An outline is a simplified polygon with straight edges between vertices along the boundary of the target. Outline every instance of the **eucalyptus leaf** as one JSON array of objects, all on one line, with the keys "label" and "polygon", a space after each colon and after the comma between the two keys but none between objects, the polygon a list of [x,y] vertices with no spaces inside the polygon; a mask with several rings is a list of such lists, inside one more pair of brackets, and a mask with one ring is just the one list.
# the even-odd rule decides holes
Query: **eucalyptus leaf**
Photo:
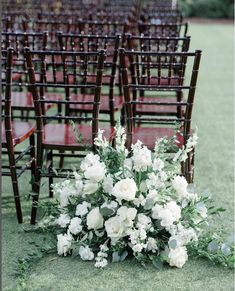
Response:
[{"label": "eucalyptus leaf", "polygon": [[226,256],[228,256],[232,253],[231,252],[230,246],[229,248],[226,244],[222,244],[221,249],[222,253]]},{"label": "eucalyptus leaf", "polygon": [[157,257],[153,259],[152,262],[155,268],[159,270],[163,268],[163,262],[162,262],[160,257]]},{"label": "eucalyptus leaf", "polygon": [[91,230],[88,235],[89,240],[91,241],[93,237],[93,234]]},{"label": "eucalyptus leaf", "polygon": [[177,240],[175,239],[173,239],[169,241],[169,246],[171,249],[175,249],[177,246]]},{"label": "eucalyptus leaf", "polygon": [[101,237],[104,235],[104,231],[99,232],[99,231],[96,230],[95,233],[96,236]]},{"label": "eucalyptus leaf", "polygon": [[188,192],[191,193],[195,193],[195,186],[192,184],[188,184],[187,189]]},{"label": "eucalyptus leaf", "polygon": [[113,252],[112,255],[112,262],[120,262],[120,257],[118,252],[116,251],[117,252]]},{"label": "eucalyptus leaf", "polygon": [[105,217],[113,215],[115,211],[112,209],[107,207],[104,207],[100,208],[100,213]]},{"label": "eucalyptus leaf", "polygon": [[154,204],[154,200],[152,199],[147,199],[145,205],[144,204],[144,209],[148,210],[153,208]]},{"label": "eucalyptus leaf", "polygon": [[88,233],[86,233],[81,239],[80,241],[82,242],[86,240],[88,237]]},{"label": "eucalyptus leaf", "polygon": [[217,242],[214,240],[210,242],[207,247],[207,250],[212,253],[216,253],[217,252],[219,247],[218,242]]},{"label": "eucalyptus leaf", "polygon": [[120,260],[121,262],[125,260],[128,255],[128,253],[125,249],[121,254],[120,256]]}]

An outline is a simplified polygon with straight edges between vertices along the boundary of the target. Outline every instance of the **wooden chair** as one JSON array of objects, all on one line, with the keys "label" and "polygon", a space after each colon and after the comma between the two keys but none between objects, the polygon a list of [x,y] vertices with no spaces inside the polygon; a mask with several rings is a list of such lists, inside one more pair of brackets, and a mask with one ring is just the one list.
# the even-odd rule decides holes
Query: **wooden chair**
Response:
[{"label": "wooden chair", "polygon": [[[151,151],[154,147],[156,138],[166,137],[169,138],[174,136],[176,126],[180,129],[182,136],[178,136],[179,141],[178,146],[182,147],[187,141],[191,132],[191,122],[196,84],[200,61],[201,51],[189,52],[147,52],[127,51],[120,49],[120,56],[125,103],[127,138],[127,146],[129,147],[138,140],[141,140]],[[157,101],[155,102],[146,100],[142,101],[141,96],[143,91],[152,95],[161,92],[169,92],[176,89],[185,91],[188,94],[185,100],[178,102]],[[193,159],[191,154],[182,167],[182,172],[190,183],[193,178]],[[138,106],[143,106],[148,107],[157,106],[161,108],[161,114],[154,114],[154,116],[147,114],[138,115]],[[184,114],[180,117],[176,114],[171,116],[163,114],[163,107],[168,113],[168,107],[174,106],[184,107]],[[130,59],[134,60],[132,64],[133,69],[129,72],[129,65],[127,65]],[[189,72],[188,79],[184,79],[186,67]],[[150,80],[157,77],[157,82],[153,85]],[[181,74],[174,76],[174,68]],[[138,127],[140,122],[145,127]],[[192,67],[188,66],[192,63]]]},{"label": "wooden chair", "polygon": [[[19,223],[23,222],[22,210],[21,209],[20,194],[18,182],[18,178],[28,169],[32,170],[31,171],[31,175],[35,177],[35,146],[34,137],[35,127],[34,123],[25,122],[21,121],[13,121],[12,118],[11,99],[12,95],[12,72],[14,56],[14,51],[12,48],[8,48],[7,52],[2,50],[2,73],[4,70],[4,76],[5,80],[2,78],[2,85],[5,91],[5,105],[3,109],[3,114],[4,122],[2,122],[2,147],[3,149],[2,154],[7,154],[9,163],[2,165],[2,175],[11,177],[16,210],[17,218]],[[16,149],[20,145],[27,140],[29,141],[29,146],[25,148],[21,151],[17,153]],[[29,154],[29,158],[22,164],[21,161]]]},{"label": "wooden chair", "polygon": [[[36,110],[37,132],[37,160],[35,186],[37,195],[34,196],[31,219],[31,223],[35,224],[37,208],[36,205],[38,200],[40,189],[40,178],[44,175],[49,177],[49,184],[53,184],[53,177],[67,177],[67,168],[65,174],[61,169],[57,176],[53,170],[53,156],[74,157],[80,157],[87,148],[94,149],[93,141],[97,134],[99,126],[99,112],[100,96],[105,57],[105,51],[103,50],[92,52],[36,51],[31,51],[26,48],[26,58],[31,90],[33,95]],[[64,100],[54,102],[63,105],[63,109],[60,116],[49,111],[45,112],[45,105],[48,101],[44,95],[45,90],[52,89],[63,90]],[[69,112],[69,108],[72,104],[84,106],[88,105],[93,106],[92,117],[82,116],[71,116]],[[88,101],[81,99],[71,101],[71,95],[76,91],[86,90],[90,90],[93,95],[93,100]],[[48,151],[47,158],[47,163],[50,160],[48,167],[48,173],[43,172],[43,154],[46,149]],[[52,64],[53,80],[47,78],[47,67]],[[76,126],[76,130],[80,136],[77,141],[73,128],[70,123],[72,121],[77,122]],[[57,78],[61,74],[57,74],[59,68],[63,67],[63,82]],[[112,130],[109,126],[105,132],[108,139],[111,134]],[[40,75],[39,81],[36,81],[36,74]],[[71,151],[78,151],[77,156],[75,153],[71,154]],[[89,78],[94,81],[87,82]],[[50,193],[52,197],[52,192],[50,187]],[[88,67],[92,67],[92,72]],[[56,155],[55,151],[60,151]],[[91,122],[90,126],[87,122]]]},{"label": "wooden chair", "polygon": [[[189,50],[190,42],[190,36],[180,38],[178,37],[163,37],[141,36],[133,36],[130,34],[125,35],[126,40],[126,44],[127,50],[141,51],[152,52],[186,52]],[[141,93],[140,97],[142,101],[155,102],[157,101],[162,102],[166,101],[170,103],[181,102],[183,99],[183,91],[178,88],[174,90],[173,89],[169,92],[155,92],[153,96],[145,96],[144,89]],[[136,114],[140,115],[143,114],[153,115],[157,114],[170,115],[176,115],[180,118],[183,113],[183,109],[181,106],[177,106],[173,105],[168,107],[167,106],[168,112],[166,111],[166,107],[156,106],[152,105],[151,107],[143,104],[136,107]],[[129,64],[133,76],[135,73],[135,68],[133,56],[130,55]],[[152,78],[148,80],[152,86],[158,84],[158,76],[152,76]],[[174,76],[181,74],[181,78],[183,78],[182,72],[178,71],[176,67],[174,70]],[[141,76],[147,74],[147,69],[143,65],[140,69],[146,70],[141,72]],[[163,66],[165,61],[168,62],[167,58],[162,60],[161,66]]]},{"label": "wooden chair", "polygon": [[[113,128],[116,124],[115,113],[121,110],[123,106],[124,101],[123,96],[120,96],[115,93],[115,84],[120,83],[118,80],[117,70],[118,62],[118,50],[120,46],[122,38],[121,35],[112,36],[106,35],[105,36],[99,35],[68,34],[64,34],[60,31],[57,35],[61,50],[70,51],[96,51],[100,49],[106,49],[106,60],[104,63],[104,69],[102,87],[101,94],[100,113],[104,114],[109,116],[109,120],[104,119],[103,121],[106,122],[108,121]],[[71,113],[78,113],[83,114],[92,113],[92,105],[88,105],[84,106],[72,104],[69,108]],[[71,98],[71,100],[83,99],[88,101],[94,98],[89,92],[85,92],[81,95],[74,94]],[[120,87],[119,92],[120,94]]]}]

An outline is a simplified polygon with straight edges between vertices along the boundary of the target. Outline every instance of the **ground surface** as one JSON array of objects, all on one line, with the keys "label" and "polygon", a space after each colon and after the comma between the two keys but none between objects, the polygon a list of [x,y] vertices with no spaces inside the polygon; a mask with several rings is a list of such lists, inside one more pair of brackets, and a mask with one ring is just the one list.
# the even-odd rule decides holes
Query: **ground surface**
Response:
[{"label": "ground surface", "polygon": [[[191,49],[202,49],[203,53],[196,97],[193,119],[199,130],[199,142],[196,153],[196,169],[195,182],[199,189],[209,189],[213,195],[217,206],[222,206],[228,209],[222,218],[213,223],[219,226],[223,225],[230,233],[233,225],[233,163],[234,159],[233,138],[234,110],[233,73],[233,24],[205,24],[191,23],[189,33],[192,37]],[[118,264],[110,264],[104,271],[95,269],[92,263],[82,262],[78,259],[66,258],[58,258],[53,255],[44,258],[34,265],[26,280],[26,290],[58,291],[77,290],[82,291],[105,290],[103,291],[120,290],[127,291],[141,290],[150,291],[154,290],[163,291],[183,290],[187,291],[200,290],[233,291],[233,272],[218,266],[212,266],[210,262],[203,260],[190,260],[182,270],[165,268],[158,272],[151,265],[144,269],[132,260]],[[9,178],[3,178],[3,289],[13,291],[18,290],[17,281],[13,274],[16,260],[25,256],[32,247],[29,241],[38,239],[38,234],[24,233],[16,222]],[[21,190],[26,193],[29,191],[28,178],[26,174],[20,181]],[[25,217],[29,212],[29,205],[26,201],[23,206]],[[42,192],[42,196],[46,196],[47,188]]]}]

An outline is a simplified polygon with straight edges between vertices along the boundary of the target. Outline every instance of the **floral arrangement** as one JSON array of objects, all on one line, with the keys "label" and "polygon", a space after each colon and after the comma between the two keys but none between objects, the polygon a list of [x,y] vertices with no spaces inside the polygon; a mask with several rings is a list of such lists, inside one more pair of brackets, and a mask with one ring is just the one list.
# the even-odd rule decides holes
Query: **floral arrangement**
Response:
[{"label": "floral arrangement", "polygon": [[[74,170],[74,179],[70,178],[53,185],[53,190],[57,198],[57,204],[53,213],[47,220],[47,225],[53,226],[57,232],[57,251],[60,256],[65,256],[71,254],[80,256],[82,260],[94,260],[96,267],[101,268],[105,267],[109,261],[116,262],[123,261],[128,256],[132,255],[143,264],[150,261],[157,267],[163,263],[167,263],[171,266],[182,268],[188,259],[188,251],[194,250],[193,246],[200,246],[204,228],[207,224],[208,214],[223,211],[206,205],[211,201],[209,195],[199,195],[195,190],[193,185],[189,185],[184,177],[179,175],[181,163],[186,160],[188,154],[198,141],[196,133],[189,139],[186,146],[179,149],[176,139],[168,140],[163,138],[156,141],[154,152],[152,152],[140,141],[132,145],[130,153],[125,147],[126,135],[123,128],[116,127],[116,148],[111,147],[100,131],[95,141],[97,153],[88,153],[82,161],[78,170]],[[224,244],[219,247],[223,258],[231,256],[233,248]],[[206,248],[215,246],[213,239],[209,239]],[[169,155],[173,147],[176,152]]]}]

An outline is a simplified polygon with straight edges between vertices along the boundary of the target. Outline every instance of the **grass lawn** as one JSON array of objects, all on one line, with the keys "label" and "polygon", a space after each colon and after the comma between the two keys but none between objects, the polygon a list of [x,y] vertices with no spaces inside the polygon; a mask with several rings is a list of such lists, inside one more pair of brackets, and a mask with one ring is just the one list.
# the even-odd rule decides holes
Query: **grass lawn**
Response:
[{"label": "grass lawn", "polygon": [[[234,154],[233,141],[234,110],[233,73],[233,24],[190,24],[189,33],[192,37],[191,49],[199,48],[203,51],[193,118],[194,124],[199,130],[199,143],[196,150],[196,166],[195,183],[200,190],[209,189],[213,196],[217,206],[221,206],[227,209],[221,218],[213,222],[214,226],[223,227],[230,233],[233,226],[233,169]],[[219,266],[213,266],[209,261],[190,259],[182,270],[165,268],[158,272],[150,265],[145,269],[132,260],[116,264],[109,264],[105,270],[99,270],[93,267],[93,263],[82,262],[80,259],[60,258],[55,255],[51,255],[43,258],[33,266],[26,278],[26,290],[59,291],[76,290],[81,291],[106,290],[128,290],[163,291],[183,290],[187,291],[200,290],[226,291],[233,290],[233,271],[225,269]],[[33,248],[29,241],[41,239],[38,234],[24,233],[21,226],[17,225],[12,195],[12,190],[9,178],[3,177],[3,235],[2,240],[3,252],[3,289],[12,291],[19,290],[17,280],[14,276],[14,271],[17,259],[22,258]],[[28,175],[23,175],[20,180],[21,193],[29,192]],[[24,216],[29,215],[30,203],[25,200],[23,206]],[[42,191],[41,197],[47,197],[47,185]]]}]

